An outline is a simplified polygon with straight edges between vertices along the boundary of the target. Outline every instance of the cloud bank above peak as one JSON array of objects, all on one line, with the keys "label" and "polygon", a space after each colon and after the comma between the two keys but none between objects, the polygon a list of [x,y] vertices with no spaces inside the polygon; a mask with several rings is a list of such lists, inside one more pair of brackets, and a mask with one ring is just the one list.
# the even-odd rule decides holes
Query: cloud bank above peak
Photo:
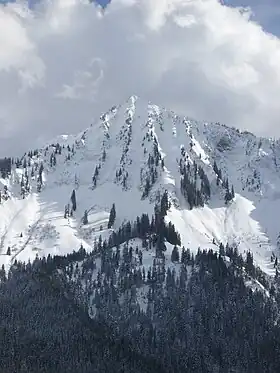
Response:
[{"label": "cloud bank above peak", "polygon": [[280,89],[280,42],[278,38],[264,32],[260,26],[250,20],[250,12],[227,7],[216,0],[114,0],[105,11],[85,0],[44,0],[30,10],[24,1],[0,7],[0,156],[23,152],[59,134],[78,132],[87,126],[105,110],[115,104],[119,104],[133,94],[186,115],[209,121],[217,121],[268,136],[280,136],[280,107],[278,97]]}]

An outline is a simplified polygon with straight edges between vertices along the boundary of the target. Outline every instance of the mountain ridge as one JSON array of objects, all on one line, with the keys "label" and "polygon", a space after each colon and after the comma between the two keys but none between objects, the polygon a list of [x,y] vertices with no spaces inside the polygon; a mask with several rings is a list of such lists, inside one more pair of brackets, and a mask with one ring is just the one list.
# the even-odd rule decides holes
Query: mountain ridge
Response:
[{"label": "mountain ridge", "polygon": [[[78,248],[81,244],[90,252],[94,241],[101,233],[106,239],[114,229],[106,229],[112,204],[116,203],[116,220],[113,228],[117,229],[124,221],[133,220],[142,213],[153,214],[155,201],[167,190],[171,205],[165,220],[174,223],[181,236],[182,245],[196,251],[198,247],[218,249],[220,242],[236,245],[241,253],[251,250],[257,264],[267,273],[273,275],[276,271],[270,259],[273,252],[277,254],[279,229],[277,222],[277,214],[280,206],[279,191],[280,140],[259,138],[248,132],[244,132],[216,123],[199,122],[147,102],[133,95],[124,104],[113,107],[85,130],[76,135],[60,135],[41,149],[28,152],[20,159],[13,160],[7,174],[3,173],[0,182],[3,198],[6,186],[7,202],[4,197],[0,206],[1,261],[7,264],[16,258],[26,260],[39,256],[58,253],[63,254]],[[72,216],[66,217],[65,208],[71,201],[70,196],[74,189],[77,197],[77,209]],[[82,222],[86,210],[89,221],[85,226]],[[11,247],[11,257],[4,254]]]}]

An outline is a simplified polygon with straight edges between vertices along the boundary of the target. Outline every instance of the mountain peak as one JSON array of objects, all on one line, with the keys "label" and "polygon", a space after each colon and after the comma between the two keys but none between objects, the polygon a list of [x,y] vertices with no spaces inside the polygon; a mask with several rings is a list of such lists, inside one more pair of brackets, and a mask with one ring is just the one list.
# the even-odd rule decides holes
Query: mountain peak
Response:
[{"label": "mountain peak", "polygon": [[[237,130],[218,123],[200,122],[180,115],[132,95],[123,104],[116,106],[104,113],[86,129],[77,135],[61,135],[41,149],[27,152],[22,159],[14,160],[9,168],[2,166],[2,199],[0,227],[2,238],[1,249],[3,253],[11,246],[12,258],[31,258],[37,255],[72,251],[81,244],[90,251],[96,237],[102,234],[105,238],[113,232],[107,226],[111,206],[115,204],[117,213],[116,228],[125,221],[132,220],[143,213],[153,214],[155,204],[166,191],[171,205],[165,220],[173,222],[182,239],[182,245],[196,251],[198,247],[218,249],[220,243],[236,244],[241,252],[252,250],[257,263],[269,273],[275,273],[270,261],[271,252],[278,250],[277,246],[279,231],[276,215],[280,206],[279,191],[280,182],[279,173],[279,142],[257,137],[250,133]],[[74,189],[77,197],[77,208],[73,215],[66,218],[65,210],[71,203],[70,195]],[[89,222],[85,227],[82,223],[85,211]]]}]

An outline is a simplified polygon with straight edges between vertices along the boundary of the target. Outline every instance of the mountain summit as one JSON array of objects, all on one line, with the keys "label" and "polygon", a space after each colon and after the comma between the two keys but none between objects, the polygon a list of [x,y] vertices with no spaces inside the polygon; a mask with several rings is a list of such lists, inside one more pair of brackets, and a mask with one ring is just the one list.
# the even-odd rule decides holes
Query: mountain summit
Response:
[{"label": "mountain summit", "polygon": [[[180,115],[132,96],[124,104],[112,107],[81,134],[60,136],[41,149],[30,150],[20,159],[2,159],[0,163],[1,176],[0,183],[1,194],[0,217],[0,261],[8,264],[15,259],[26,260],[50,254],[64,254],[82,246],[90,251],[97,236],[107,237],[125,222],[134,220],[138,214],[153,215],[154,206],[165,193],[168,198],[168,210],[165,219],[173,223],[181,238],[181,245],[195,251],[198,247],[218,249],[221,243],[235,245],[240,253],[251,251],[257,264],[268,274],[275,274],[275,269],[270,257],[278,252],[278,237],[280,230],[277,219],[280,206],[280,141],[271,139],[259,138],[248,132],[243,132],[218,123],[200,122]],[[116,210],[113,222],[107,224],[112,207]]]}]

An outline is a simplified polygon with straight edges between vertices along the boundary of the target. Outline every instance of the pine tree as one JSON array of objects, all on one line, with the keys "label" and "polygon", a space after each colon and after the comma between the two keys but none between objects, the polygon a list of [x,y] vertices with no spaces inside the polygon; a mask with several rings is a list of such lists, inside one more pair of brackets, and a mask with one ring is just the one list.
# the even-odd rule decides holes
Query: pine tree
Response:
[{"label": "pine tree", "polygon": [[44,169],[43,164],[43,163],[40,164],[39,173],[39,181],[41,185],[43,183],[42,174]]},{"label": "pine tree", "polygon": [[105,149],[103,149],[102,158],[103,163],[106,159],[106,153]]},{"label": "pine tree", "polygon": [[76,198],[76,194],[74,189],[71,196],[71,199],[73,211],[76,211],[77,207]]},{"label": "pine tree", "polygon": [[67,205],[65,207],[64,216],[65,220],[69,215],[69,206]]},{"label": "pine tree", "polygon": [[171,257],[171,261],[174,262],[179,262],[180,257],[179,256],[179,251],[177,246],[175,245],[172,251]]},{"label": "pine tree", "polygon": [[222,242],[221,242],[219,246],[219,253],[221,256],[225,256],[225,248]]},{"label": "pine tree", "polygon": [[232,196],[227,186],[225,196],[225,202],[226,204],[231,201],[232,197]]},{"label": "pine tree", "polygon": [[4,264],[3,263],[0,271],[0,282],[2,282],[6,281],[6,273]]},{"label": "pine tree", "polygon": [[144,192],[143,190],[142,199],[143,199],[147,197],[151,188],[151,185],[149,177],[147,177],[145,181]]},{"label": "pine tree", "polygon": [[249,252],[247,252],[247,255],[245,264],[245,268],[248,274],[253,276],[255,271],[255,268],[253,262],[253,255]]},{"label": "pine tree", "polygon": [[38,180],[37,187],[37,192],[40,193],[42,189],[42,183],[39,181]]},{"label": "pine tree", "polygon": [[161,207],[160,205],[161,212],[160,210],[161,216],[166,216],[168,210],[170,205],[168,199],[168,195],[167,191],[165,191],[161,199]]},{"label": "pine tree", "polygon": [[181,252],[181,262],[182,264],[186,264],[186,251],[184,246],[183,245]]},{"label": "pine tree", "polygon": [[88,224],[88,214],[87,210],[85,210],[83,218],[83,223],[84,225]]},{"label": "pine tree", "polygon": [[217,174],[218,176],[219,172],[216,161],[214,161],[213,169],[216,174]]},{"label": "pine tree", "polygon": [[232,184],[231,193],[231,198],[234,199],[235,197],[235,193],[233,185]]},{"label": "pine tree", "polygon": [[114,202],[110,211],[108,226],[108,229],[112,228],[113,225],[115,221],[116,217],[116,212],[115,205]]}]

